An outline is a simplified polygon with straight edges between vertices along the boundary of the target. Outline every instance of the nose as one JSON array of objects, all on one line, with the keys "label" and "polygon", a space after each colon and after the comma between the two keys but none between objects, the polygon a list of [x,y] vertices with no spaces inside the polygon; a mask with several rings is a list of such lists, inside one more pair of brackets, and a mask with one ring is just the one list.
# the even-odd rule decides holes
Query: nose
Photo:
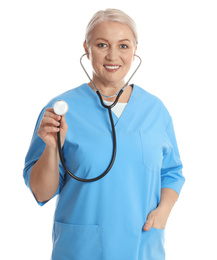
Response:
[{"label": "nose", "polygon": [[114,61],[118,59],[118,50],[114,47],[110,47],[107,52],[106,59],[110,61]]}]

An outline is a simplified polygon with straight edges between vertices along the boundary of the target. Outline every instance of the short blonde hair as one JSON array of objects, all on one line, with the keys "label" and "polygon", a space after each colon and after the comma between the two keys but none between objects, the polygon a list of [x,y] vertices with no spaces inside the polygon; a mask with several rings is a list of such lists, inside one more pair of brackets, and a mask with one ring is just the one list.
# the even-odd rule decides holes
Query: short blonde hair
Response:
[{"label": "short blonde hair", "polygon": [[132,31],[134,35],[135,39],[135,45],[138,44],[138,37],[136,25],[132,18],[122,11],[117,9],[106,9],[105,11],[101,10],[94,14],[88,25],[87,25],[85,37],[86,44],[88,45],[92,35],[92,33],[96,25],[103,21],[109,21],[118,22],[127,25]]}]

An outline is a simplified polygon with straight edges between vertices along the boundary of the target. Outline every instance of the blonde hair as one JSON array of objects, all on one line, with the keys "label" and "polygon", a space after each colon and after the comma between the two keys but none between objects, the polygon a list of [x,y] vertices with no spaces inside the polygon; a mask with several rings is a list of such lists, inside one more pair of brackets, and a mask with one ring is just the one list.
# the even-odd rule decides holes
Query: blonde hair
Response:
[{"label": "blonde hair", "polygon": [[134,35],[135,39],[135,45],[138,44],[138,37],[136,25],[132,18],[122,11],[117,9],[106,9],[105,11],[101,10],[94,14],[86,28],[85,40],[87,45],[88,45],[92,35],[92,33],[96,25],[103,21],[109,21],[118,22],[127,25],[132,31]]}]

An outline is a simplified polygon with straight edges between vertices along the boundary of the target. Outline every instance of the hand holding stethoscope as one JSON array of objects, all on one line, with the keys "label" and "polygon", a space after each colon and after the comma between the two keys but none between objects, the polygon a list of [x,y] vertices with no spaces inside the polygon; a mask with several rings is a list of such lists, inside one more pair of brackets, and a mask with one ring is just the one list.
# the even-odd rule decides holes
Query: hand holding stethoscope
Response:
[{"label": "hand holding stethoscope", "polygon": [[[111,124],[113,141],[113,150],[112,157],[109,164],[107,168],[104,172],[97,176],[93,178],[89,179],[84,179],[77,176],[70,172],[65,163],[62,152],[62,148],[65,140],[66,134],[68,127],[66,123],[64,115],[68,110],[68,104],[64,101],[60,100],[55,102],[53,108],[48,108],[45,113],[38,131],[38,134],[46,144],[49,147],[54,148],[58,147],[59,155],[62,165],[67,174],[78,181],[85,182],[94,182],[104,177],[111,169],[114,163],[116,155],[116,136],[115,127],[111,110],[117,103],[125,88],[128,86],[129,82],[136,72],[140,66],[142,61],[140,57],[136,55],[134,56],[139,58],[139,64],[129,79],[125,84],[115,95],[111,96],[106,96],[101,93],[96,87],[87,72],[82,63],[82,58],[89,53],[85,53],[80,60],[81,65],[89,79],[92,85],[96,91],[96,93],[99,97],[102,106],[108,110]],[[114,102],[110,105],[106,105],[103,100],[102,96],[109,97],[116,97]]]},{"label": "hand holding stethoscope", "polygon": [[42,119],[38,130],[37,133],[42,140],[43,140],[47,147],[52,148],[50,149],[55,149],[58,147],[57,136],[57,132],[61,131],[60,132],[61,144],[63,146],[65,139],[68,127],[68,126],[65,119],[65,115],[60,116],[55,113],[53,108],[49,107],[51,108],[47,108]]}]

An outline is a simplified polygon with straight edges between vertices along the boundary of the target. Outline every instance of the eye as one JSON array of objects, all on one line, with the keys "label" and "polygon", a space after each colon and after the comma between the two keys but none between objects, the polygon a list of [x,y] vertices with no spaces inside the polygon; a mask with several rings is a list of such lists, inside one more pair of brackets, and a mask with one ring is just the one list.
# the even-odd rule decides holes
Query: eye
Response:
[{"label": "eye", "polygon": [[125,49],[129,48],[128,47],[126,44],[122,44],[121,43],[120,48]]},{"label": "eye", "polygon": [[99,43],[98,46],[98,47],[103,48],[107,47],[107,44],[103,43]]}]

